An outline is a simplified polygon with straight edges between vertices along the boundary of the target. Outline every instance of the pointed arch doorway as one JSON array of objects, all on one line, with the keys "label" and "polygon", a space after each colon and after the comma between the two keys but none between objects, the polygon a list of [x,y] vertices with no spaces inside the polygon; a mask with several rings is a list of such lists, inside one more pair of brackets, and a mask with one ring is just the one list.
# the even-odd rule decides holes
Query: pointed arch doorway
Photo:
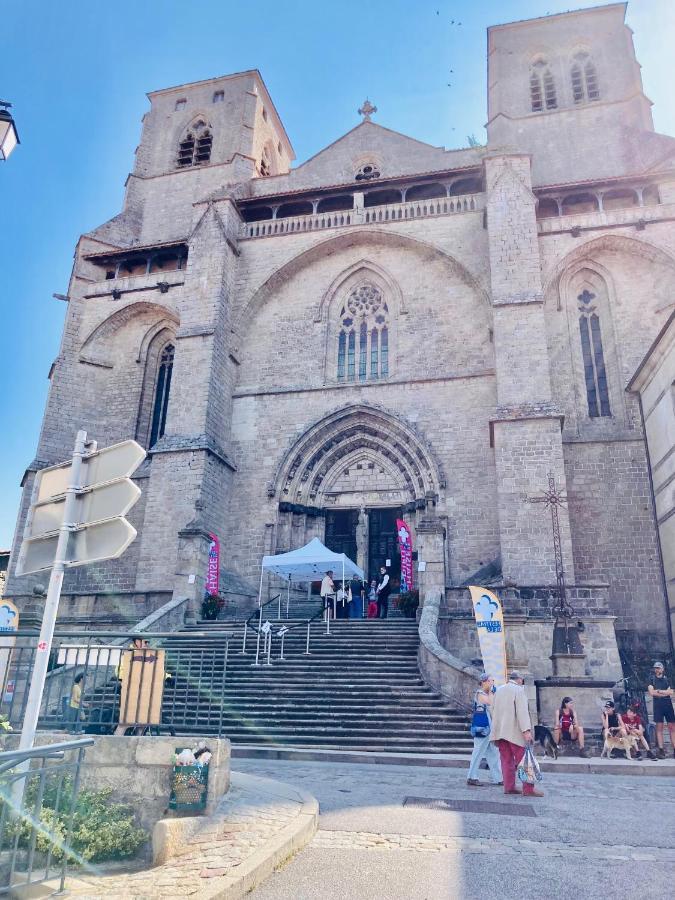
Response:
[{"label": "pointed arch doorway", "polygon": [[[278,498],[278,515],[275,532],[277,552],[293,549],[317,536],[332,550],[345,553],[362,567],[370,580],[375,576],[389,559],[392,581],[400,579],[400,559],[397,545],[396,518],[405,518],[414,533],[418,511],[425,510],[428,496],[436,498],[445,488],[445,480],[430,447],[419,433],[400,416],[372,406],[352,405],[330,414],[308,429],[289,449],[280,465],[269,493]],[[361,530],[361,552],[357,544],[358,517],[362,506],[368,519],[366,540]]]},{"label": "pointed arch doorway", "polygon": [[[394,591],[398,589],[400,581],[400,555],[398,550],[396,520],[404,516],[403,507],[370,507],[364,506],[367,519],[367,549],[363,567],[368,581],[377,578],[381,565],[388,567]],[[353,560],[358,561],[358,552],[356,535],[360,508],[349,509],[326,509],[325,514],[325,546],[336,552],[344,552]]]}]

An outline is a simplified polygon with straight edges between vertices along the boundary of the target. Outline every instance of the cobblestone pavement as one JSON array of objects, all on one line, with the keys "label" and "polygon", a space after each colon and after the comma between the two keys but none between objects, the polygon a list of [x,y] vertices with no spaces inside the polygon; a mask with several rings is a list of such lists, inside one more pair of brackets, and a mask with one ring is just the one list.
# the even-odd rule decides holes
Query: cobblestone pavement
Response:
[{"label": "cobblestone pavement", "polygon": [[96,898],[102,897],[139,898],[157,898],[192,897],[200,899],[216,896],[237,877],[237,869],[299,815],[302,808],[302,798],[290,799],[270,790],[269,782],[258,779],[241,779],[233,772],[231,788],[216,811],[187,843],[179,855],[160,867],[136,873],[99,877],[89,874],[67,879],[69,896]]},{"label": "cobblestone pavement", "polygon": [[[276,778],[301,787],[318,798],[321,806],[319,831],[308,846],[250,895],[256,900],[445,900],[536,900],[556,894],[604,898],[608,876],[616,886],[629,879],[646,899],[671,895],[675,871],[675,784],[668,778],[595,775],[546,775],[543,784],[545,798],[506,797],[499,787],[468,788],[465,770],[371,765],[308,763],[237,759],[236,769]],[[408,796],[500,803],[499,814],[402,806]],[[522,804],[532,805],[535,817],[513,815]]]}]

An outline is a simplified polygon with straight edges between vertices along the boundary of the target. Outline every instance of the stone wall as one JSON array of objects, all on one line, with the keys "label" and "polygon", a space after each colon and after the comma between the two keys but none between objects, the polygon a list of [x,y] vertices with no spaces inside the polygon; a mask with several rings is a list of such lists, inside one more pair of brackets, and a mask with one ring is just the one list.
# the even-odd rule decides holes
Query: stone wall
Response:
[{"label": "stone wall", "polygon": [[[523,670],[538,680],[554,675],[551,659],[553,628],[553,620],[515,615],[505,615],[506,654],[508,666],[516,670]],[[584,630],[580,637],[586,655],[585,666],[585,675],[594,679],[616,682],[622,675],[613,617],[596,617],[583,619]],[[438,633],[440,643],[456,657],[480,667],[481,658],[474,618],[440,615]]]},{"label": "stone wall", "polygon": [[[186,738],[157,736],[95,736],[95,744],[87,749],[81,772],[82,788],[94,790],[113,788],[112,801],[128,804],[132,807],[137,823],[151,834],[155,823],[168,813],[174,815],[168,808],[171,790],[171,781],[174,751],[178,747],[196,747],[201,739],[214,754],[210,764],[206,814],[211,813],[220,799],[230,787],[230,742],[223,738],[191,736]],[[63,734],[39,732],[36,743],[43,745],[64,741]]]},{"label": "stone wall", "polygon": [[[15,578],[13,570],[36,470],[68,457],[76,428],[85,427],[101,445],[130,437],[146,440],[155,335],[172,336],[176,350],[166,432],[136,476],[144,495],[130,515],[140,537],[121,559],[67,574],[65,593],[105,599],[72,602],[72,617],[115,613],[116,596],[136,597],[141,619],[159,594],[197,598],[203,573],[189,571],[183,563],[201,560],[201,546],[187,547],[179,534],[217,532],[230,569],[254,586],[261,555],[290,548],[321,532],[321,517],[280,519],[279,502],[330,507],[338,491],[288,497],[276,477],[301,437],[338,410],[353,409],[356,426],[369,409],[408,429],[421,453],[415,465],[434,463],[405,485],[407,503],[425,502],[429,492],[446,533],[445,577],[455,586],[498,557],[507,582],[528,586],[554,583],[554,559],[544,509],[528,502],[545,488],[549,470],[570,499],[561,516],[563,554],[569,582],[609,582],[607,611],[615,615],[622,642],[664,648],[668,631],[638,404],[624,395],[625,385],[668,315],[675,286],[675,234],[666,206],[675,196],[671,174],[653,174],[674,147],[671,138],[654,134],[620,3],[609,6],[490,29],[489,147],[447,151],[424,144],[371,122],[363,123],[290,172],[292,151],[265,87],[254,71],[154,92],[121,215],[82,238],[77,249],[61,350],[54,366],[38,451],[26,475],[7,593],[25,598],[44,577]],[[635,209],[590,223],[565,215],[544,229],[537,220],[537,192],[547,184],[628,176],[660,183],[660,221],[636,220]],[[386,300],[391,342],[390,373],[384,378],[338,383],[336,339],[345,291],[360,279],[375,281]],[[468,175],[483,181],[471,210],[395,216],[367,225],[355,169],[369,157],[381,168],[381,185],[394,176],[422,184],[435,172],[447,187]],[[300,230],[263,238],[244,238],[234,197],[280,205],[285,191],[334,190],[351,192],[356,205],[350,226]],[[587,281],[598,297],[612,416],[590,417],[578,342],[578,292]],[[87,254],[171,241],[189,244],[188,268],[176,272],[168,291],[147,274],[108,280]],[[570,101],[569,56],[580,39],[591,41],[601,92],[599,101],[575,105]],[[181,172],[174,167],[179,136],[197,115],[208,121],[215,137],[210,164]],[[528,108],[530,55],[547,52],[559,84],[559,107],[536,115]],[[399,504],[395,451],[374,450],[364,440],[353,452],[379,464]],[[254,178],[263,146],[277,143],[277,176]],[[344,472],[332,485],[357,507],[364,487]],[[597,152],[597,133],[604,134],[603,154]]]}]

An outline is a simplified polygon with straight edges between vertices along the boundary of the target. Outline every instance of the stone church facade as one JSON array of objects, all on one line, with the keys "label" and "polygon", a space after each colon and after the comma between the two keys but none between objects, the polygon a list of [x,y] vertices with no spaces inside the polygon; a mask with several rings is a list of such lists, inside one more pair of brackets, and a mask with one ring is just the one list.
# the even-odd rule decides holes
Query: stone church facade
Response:
[{"label": "stone church facade", "polygon": [[[424,589],[444,584],[450,596],[479,570],[495,583],[520,592],[555,585],[556,571],[549,513],[537,502],[551,472],[568,501],[560,512],[562,555],[571,598],[584,609],[601,608],[615,617],[620,644],[667,651],[670,637],[658,534],[639,408],[626,386],[675,304],[675,139],[655,133],[622,2],[596,8],[494,27],[488,31],[488,144],[455,150],[433,147],[378,124],[368,102],[356,127],[295,169],[293,149],[259,72],[251,71],[153,92],[121,214],[80,238],[76,251],[62,343],[50,375],[51,386],[36,457],[27,471],[13,554],[18,548],[36,470],[68,457],[78,427],[103,445],[133,436],[149,450],[137,477],[143,496],[130,515],[139,536],[122,559],[68,573],[64,608],[96,615],[120,609],[137,618],[173,597],[200,599],[210,532],[220,538],[224,581],[237,593],[257,584],[261,555],[293,549],[316,535],[337,549],[350,549],[360,506],[369,514],[369,569],[396,550],[392,524],[400,514],[410,523],[420,558],[436,565],[419,574]],[[36,577],[11,576],[7,592],[26,604]]]}]

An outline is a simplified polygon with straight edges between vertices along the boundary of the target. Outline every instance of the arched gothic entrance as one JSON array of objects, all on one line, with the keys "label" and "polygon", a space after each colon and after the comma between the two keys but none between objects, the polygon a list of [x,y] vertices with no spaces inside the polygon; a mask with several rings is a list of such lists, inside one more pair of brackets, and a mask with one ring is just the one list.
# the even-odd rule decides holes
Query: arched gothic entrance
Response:
[{"label": "arched gothic entrance", "polygon": [[[373,576],[381,564],[391,559],[392,578],[397,577],[399,568],[395,520],[402,515],[414,530],[418,510],[424,510],[429,496],[436,497],[446,485],[428,444],[410,424],[386,411],[370,406],[350,406],[325,417],[305,432],[286,453],[269,494],[279,499],[275,545],[277,551],[294,549],[317,535],[332,549],[345,552]],[[359,529],[359,512],[362,508],[361,525]]]}]

